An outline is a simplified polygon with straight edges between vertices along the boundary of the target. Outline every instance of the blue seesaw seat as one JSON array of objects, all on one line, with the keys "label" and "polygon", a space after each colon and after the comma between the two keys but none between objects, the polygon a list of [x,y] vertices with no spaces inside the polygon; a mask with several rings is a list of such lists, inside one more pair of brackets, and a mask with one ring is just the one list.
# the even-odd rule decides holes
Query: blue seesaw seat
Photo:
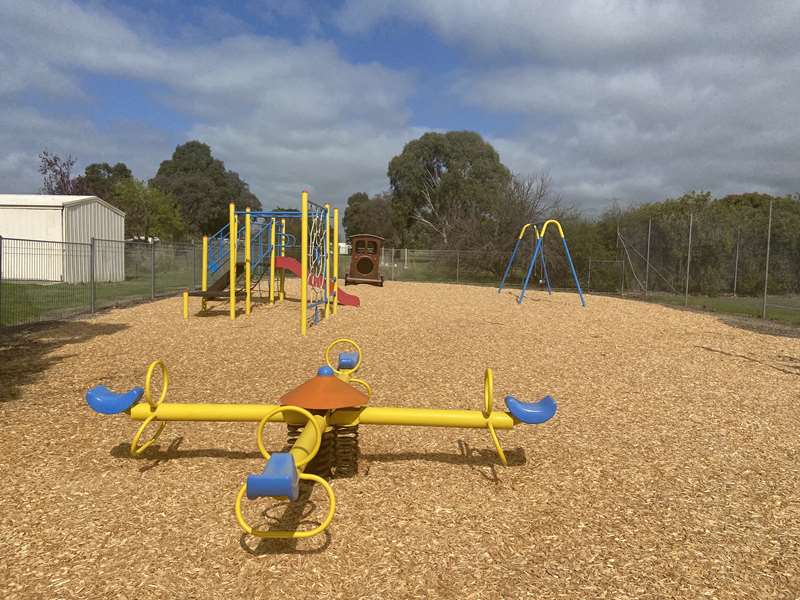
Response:
[{"label": "blue seesaw seat", "polygon": [[142,387],[136,387],[126,392],[115,392],[109,389],[105,386],[100,385],[92,388],[86,392],[85,398],[88,404],[95,412],[103,414],[116,414],[129,410],[142,396],[144,391]]},{"label": "blue seesaw seat", "polygon": [[246,485],[247,498],[252,500],[261,497],[286,497],[293,501],[299,497],[299,478],[293,455],[287,452],[281,453],[276,452],[271,454],[262,474],[251,474],[247,476]]},{"label": "blue seesaw seat", "polygon": [[340,352],[339,356],[338,369],[341,370],[345,370],[354,369],[357,365],[359,356],[357,351],[346,351],[344,352]]},{"label": "blue seesaw seat", "polygon": [[556,401],[549,395],[545,396],[542,400],[535,402],[523,402],[510,395],[505,397],[505,401],[507,409],[516,420],[526,424],[540,424],[545,422],[552,418],[556,413],[557,407]]}]

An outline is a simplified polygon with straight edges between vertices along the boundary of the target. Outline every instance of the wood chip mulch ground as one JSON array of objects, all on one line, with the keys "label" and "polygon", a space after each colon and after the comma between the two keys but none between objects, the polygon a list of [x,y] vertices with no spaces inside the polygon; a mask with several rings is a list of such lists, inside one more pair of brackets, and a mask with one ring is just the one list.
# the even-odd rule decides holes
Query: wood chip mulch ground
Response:
[{"label": "wood chip mulch ground", "polygon": [[[800,598],[800,332],[749,321],[591,295],[584,310],[573,293],[531,293],[519,307],[510,291],[451,285],[388,282],[384,288],[347,288],[361,297],[362,308],[341,308],[337,317],[312,328],[305,339],[298,337],[298,303],[256,307],[251,317],[230,322],[224,309],[210,316],[182,321],[179,297],[0,337],[0,598],[759,598]],[[137,461],[128,457],[128,444],[138,425],[125,417],[93,414],[82,397],[88,386],[103,383],[120,390],[142,384],[147,363],[161,357],[171,370],[170,402],[272,402],[316,373],[326,343],[342,335],[356,338],[366,352],[361,375],[373,385],[375,405],[480,408],[484,367],[494,367],[497,409],[508,392],[530,401],[550,393],[558,400],[559,412],[550,423],[499,433],[512,464],[501,467],[486,430],[361,427],[361,470],[355,478],[332,480],[337,499],[336,519],[326,534],[302,541],[263,541],[243,535],[233,517],[234,496],[246,475],[264,468],[255,444],[255,424],[170,423],[159,446]],[[265,500],[246,506],[256,524],[313,527],[327,510],[324,492],[316,487],[300,509]],[[276,448],[285,442],[285,428],[267,429]]]}]

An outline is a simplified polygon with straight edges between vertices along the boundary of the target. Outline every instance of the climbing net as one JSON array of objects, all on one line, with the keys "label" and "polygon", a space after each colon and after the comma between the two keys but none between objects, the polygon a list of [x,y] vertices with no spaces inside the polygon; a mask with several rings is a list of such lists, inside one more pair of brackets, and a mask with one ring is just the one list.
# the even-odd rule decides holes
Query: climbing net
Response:
[{"label": "climbing net", "polygon": [[317,323],[321,317],[328,299],[325,287],[325,279],[328,256],[326,245],[326,234],[327,212],[325,207],[309,202],[308,215],[308,233],[309,237],[308,254],[308,313],[307,317],[311,323]]}]

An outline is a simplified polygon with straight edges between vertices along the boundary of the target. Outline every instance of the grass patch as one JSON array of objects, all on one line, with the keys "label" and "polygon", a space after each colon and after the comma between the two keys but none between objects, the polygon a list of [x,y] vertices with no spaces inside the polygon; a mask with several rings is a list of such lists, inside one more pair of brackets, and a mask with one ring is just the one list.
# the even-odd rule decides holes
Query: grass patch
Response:
[{"label": "grass patch", "polygon": [[[77,284],[55,283],[36,283],[3,281],[0,285],[0,326],[11,326],[70,317],[77,314],[91,312],[91,285],[87,283]],[[95,287],[95,309],[107,308],[124,303],[149,299],[152,295],[152,282],[149,274],[144,273],[120,282],[98,282]],[[162,296],[177,292],[186,288],[192,288],[194,283],[192,271],[176,270],[157,274],[155,282],[155,296]]]}]

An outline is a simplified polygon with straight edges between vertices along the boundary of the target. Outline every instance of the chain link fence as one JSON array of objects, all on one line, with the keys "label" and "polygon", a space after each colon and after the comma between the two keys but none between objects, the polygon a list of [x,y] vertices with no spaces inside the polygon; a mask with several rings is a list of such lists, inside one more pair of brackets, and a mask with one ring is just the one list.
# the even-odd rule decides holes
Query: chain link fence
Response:
[{"label": "chain link fence", "polygon": [[617,285],[606,275],[593,274],[594,281],[602,281],[607,291],[664,303],[681,305],[719,312],[768,318],[800,324],[800,224],[796,210],[783,202],[777,201],[764,208],[753,208],[745,222],[725,218],[713,209],[696,210],[683,217],[656,217],[634,220],[621,220],[617,232],[617,252],[614,258],[619,266]]},{"label": "chain link fence", "polygon": [[[585,252],[580,228],[571,237],[569,227],[566,232],[581,285],[586,292],[609,294],[717,312],[767,318],[800,325],[800,225],[796,208],[777,200],[772,206],[752,208],[746,221],[736,221],[712,209],[689,211],[685,216],[677,215],[645,217],[639,214],[625,216],[606,235],[605,250]],[[429,281],[487,285],[498,285],[510,253],[497,253],[383,248],[380,268],[387,281]],[[548,275],[553,289],[575,289],[558,236],[547,235],[543,243]],[[507,287],[519,287],[524,279],[533,251],[533,242],[521,247],[508,278]],[[541,264],[537,260],[529,285],[529,289],[546,289]]]},{"label": "chain link fence", "polygon": [[12,326],[61,319],[102,309],[175,294],[184,289],[194,289],[199,285],[202,260],[200,244],[194,243],[176,243],[93,239],[90,244],[17,239],[0,237],[0,326]]},{"label": "chain link fence", "polygon": [[[711,208],[687,211],[686,215],[643,216],[640,211],[622,216],[616,226],[601,231],[567,227],[566,233],[582,288],[589,293],[603,293],[730,314],[740,314],[800,324],[800,218],[796,207],[781,199],[766,207],[752,207],[745,220],[736,220]],[[63,318],[108,307],[160,297],[199,287],[202,260],[200,243],[177,243],[95,240],[90,244],[67,243],[0,238],[0,325],[9,326]],[[380,263],[383,276],[390,281],[440,282],[497,286],[511,252],[459,251],[382,248]],[[548,235],[544,241],[545,266],[553,289],[575,289],[558,235]],[[533,250],[532,242],[522,246],[507,280],[507,287],[519,287],[525,277]],[[537,260],[528,289],[546,289],[541,262]],[[349,255],[340,256],[341,280],[349,268]],[[285,254],[299,259],[299,249],[289,248]]]}]

